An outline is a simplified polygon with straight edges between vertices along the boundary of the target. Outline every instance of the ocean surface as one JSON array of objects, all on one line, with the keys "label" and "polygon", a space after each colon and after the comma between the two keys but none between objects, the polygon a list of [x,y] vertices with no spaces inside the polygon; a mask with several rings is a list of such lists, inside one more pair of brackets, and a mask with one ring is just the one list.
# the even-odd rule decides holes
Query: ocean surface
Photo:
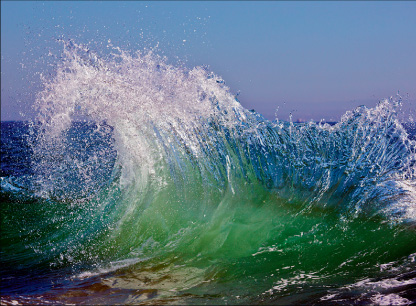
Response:
[{"label": "ocean surface", "polygon": [[397,114],[401,103],[399,97],[382,101],[374,108],[361,107],[347,112],[336,124],[270,121],[255,112],[244,109],[220,78],[203,68],[186,69],[167,64],[165,59],[150,52],[131,54],[118,50],[106,57],[100,57],[82,46],[67,44],[53,79],[47,80],[35,103],[37,117],[31,122],[1,122],[1,223],[0,284],[2,304],[259,304],[295,305],[304,304],[329,305],[357,304],[370,305],[410,305],[416,298],[416,125],[399,122]]}]

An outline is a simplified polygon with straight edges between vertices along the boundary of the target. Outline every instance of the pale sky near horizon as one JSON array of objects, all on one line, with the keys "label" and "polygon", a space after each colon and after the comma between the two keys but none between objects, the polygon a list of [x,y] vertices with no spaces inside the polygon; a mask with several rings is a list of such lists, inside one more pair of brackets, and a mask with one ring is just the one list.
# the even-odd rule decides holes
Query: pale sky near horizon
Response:
[{"label": "pale sky near horizon", "polygon": [[253,108],[272,120],[276,115],[285,120],[291,112],[294,119],[338,120],[342,114],[362,104],[372,107],[380,100],[394,95],[399,91],[403,98],[404,108],[413,116],[416,105],[416,2],[410,1],[396,2],[355,1],[351,2],[329,1],[294,2],[278,1],[253,2],[249,1],[209,2],[186,1],[162,2],[127,1],[123,2],[100,1],[1,1],[1,120],[26,119],[18,113],[31,117],[30,107],[38,91],[42,88],[39,75],[48,73],[57,57],[48,57],[49,53],[58,54],[63,45],[56,43],[57,38],[71,39],[78,43],[87,44],[97,51],[110,40],[116,46],[132,51],[158,46],[158,53],[167,56],[172,63],[183,62],[190,68],[197,65],[208,65],[213,72],[222,77],[233,93],[240,92],[239,99],[246,108]]}]

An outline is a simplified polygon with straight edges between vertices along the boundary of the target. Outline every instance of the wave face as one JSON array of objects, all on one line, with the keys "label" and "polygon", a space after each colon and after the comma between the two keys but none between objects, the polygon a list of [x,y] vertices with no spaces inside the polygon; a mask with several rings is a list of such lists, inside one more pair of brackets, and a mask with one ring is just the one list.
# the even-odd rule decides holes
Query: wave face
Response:
[{"label": "wave face", "polygon": [[84,47],[70,43],[65,45],[63,58],[53,79],[45,82],[45,89],[37,95],[37,119],[19,129],[19,134],[28,137],[20,152],[12,151],[13,129],[2,125],[2,141],[7,155],[20,156],[19,163],[6,160],[1,183],[2,219],[2,302],[113,304],[114,303],[249,304],[267,303],[294,304],[309,303],[326,304],[359,302],[377,304],[395,303],[406,304],[414,300],[416,239],[416,142],[396,117],[397,100],[384,100],[375,108],[361,107],[345,114],[338,124],[297,123],[267,120],[255,112],[244,109],[218,76],[200,67],[189,70],[167,64],[165,59],[151,52],[130,54],[118,49],[103,59]]}]

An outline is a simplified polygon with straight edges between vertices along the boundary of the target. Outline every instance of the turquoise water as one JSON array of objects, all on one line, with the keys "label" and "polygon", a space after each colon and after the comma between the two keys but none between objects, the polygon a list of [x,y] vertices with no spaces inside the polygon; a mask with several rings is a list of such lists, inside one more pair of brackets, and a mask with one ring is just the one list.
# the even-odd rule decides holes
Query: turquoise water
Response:
[{"label": "turquoise water", "polygon": [[384,100],[375,108],[362,107],[346,113],[336,125],[269,121],[255,112],[244,109],[217,75],[198,67],[188,70],[166,64],[165,60],[151,53],[130,55],[119,50],[107,58],[100,58],[79,46],[65,47],[63,62],[58,65],[55,77],[46,83],[36,102],[38,117],[31,123],[2,123],[2,146],[6,157],[2,159],[1,222],[1,252],[2,302],[102,304],[350,304],[409,304],[415,300],[416,212],[416,160],[414,134],[411,126],[405,128],[395,116],[401,100]]}]

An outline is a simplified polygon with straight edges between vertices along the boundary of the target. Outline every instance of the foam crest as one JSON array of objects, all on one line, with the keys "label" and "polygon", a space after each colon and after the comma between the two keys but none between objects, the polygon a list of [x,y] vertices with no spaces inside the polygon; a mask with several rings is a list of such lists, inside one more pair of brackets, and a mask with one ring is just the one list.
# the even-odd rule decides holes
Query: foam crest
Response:
[{"label": "foam crest", "polygon": [[156,55],[151,50],[147,53],[137,52],[133,55],[117,49],[105,59],[98,56],[83,46],[67,42],[63,51],[64,59],[59,65],[54,80],[45,84],[45,90],[40,93],[37,100],[38,120],[45,124],[59,128],[67,127],[70,119],[77,115],[84,115],[95,121],[106,121],[114,126],[122,120],[142,125],[146,122],[152,122],[156,124],[163,122],[172,123],[179,120],[185,127],[196,119],[205,119],[211,117],[220,109],[229,111],[234,108],[242,109],[220,78],[200,67],[189,70],[167,64],[166,59]]},{"label": "foam crest", "polygon": [[[199,148],[196,144],[197,130],[202,124],[213,118],[223,124],[231,126],[235,124],[236,113],[244,114],[244,110],[219,77],[200,67],[196,67],[190,70],[166,64],[166,60],[150,51],[146,53],[138,52],[132,55],[115,47],[111,54],[105,58],[96,55],[86,47],[69,42],[64,42],[63,61],[58,64],[56,75],[53,79],[45,82],[45,89],[38,95],[35,108],[38,114],[36,120],[41,130],[35,141],[35,153],[42,156],[50,152],[65,151],[65,146],[62,142],[62,134],[70,128],[72,122],[79,120],[89,120],[99,124],[106,123],[115,129],[113,134],[120,164],[123,166],[122,184],[127,185],[137,176],[142,180],[154,172],[154,165],[161,156],[161,148],[166,144],[158,142],[162,133],[174,133],[176,138],[187,146],[194,154],[198,154]],[[140,169],[142,173],[132,173],[133,169]]]}]

